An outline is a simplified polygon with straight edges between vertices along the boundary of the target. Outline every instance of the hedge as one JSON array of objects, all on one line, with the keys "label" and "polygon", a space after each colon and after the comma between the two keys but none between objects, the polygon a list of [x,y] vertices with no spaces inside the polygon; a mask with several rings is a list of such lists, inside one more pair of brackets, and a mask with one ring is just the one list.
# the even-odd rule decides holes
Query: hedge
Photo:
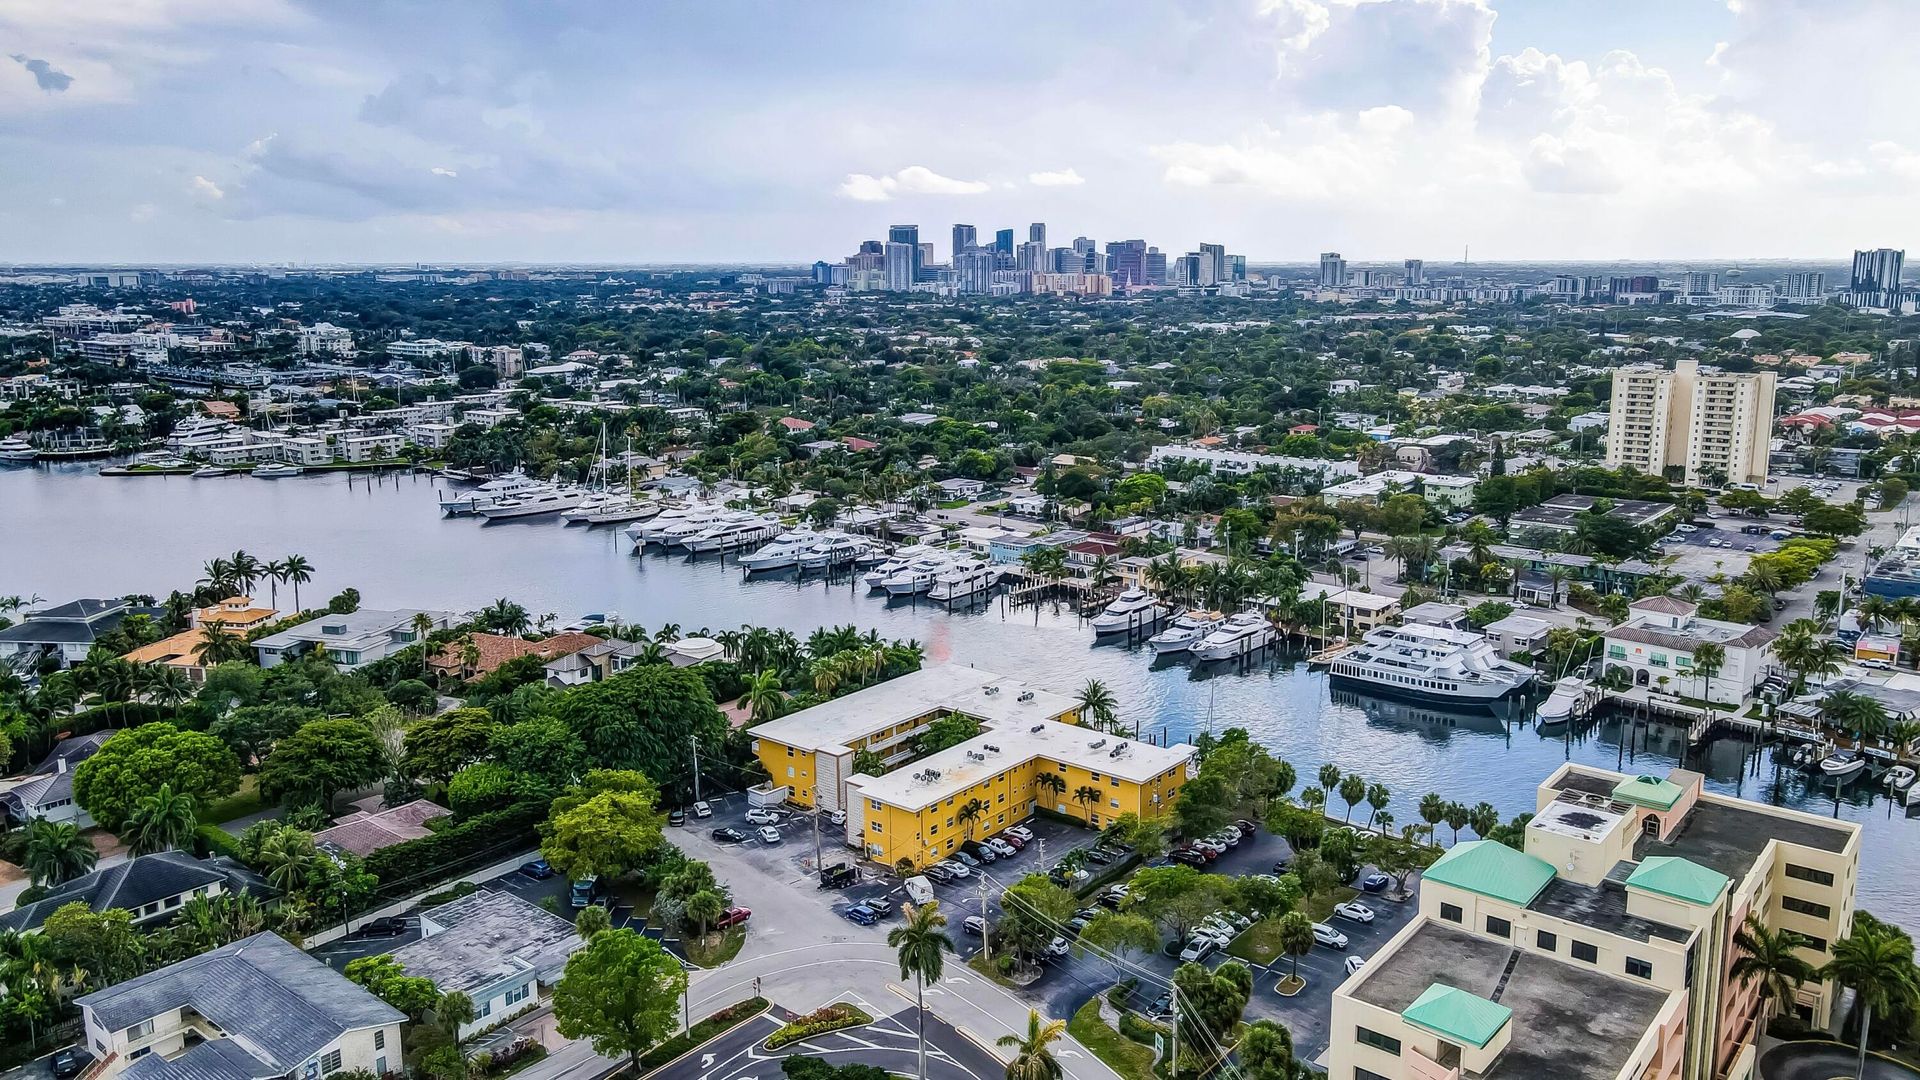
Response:
[{"label": "hedge", "polygon": [[818,1035],[850,1027],[865,1025],[872,1022],[872,1017],[857,1006],[847,1003],[834,1003],[799,1018],[775,1031],[765,1042],[765,1050],[772,1051],[788,1044]]},{"label": "hedge", "polygon": [[676,1059],[690,1050],[718,1036],[733,1027],[765,1010],[770,1002],[763,997],[753,997],[737,1003],[713,1014],[644,1053],[639,1060],[642,1071],[650,1071]]},{"label": "hedge", "polygon": [[197,846],[204,848],[206,857],[223,856],[243,862],[238,838],[216,825],[202,824],[196,830]]},{"label": "hedge", "polygon": [[547,817],[548,803],[530,800],[502,810],[475,815],[426,836],[375,851],[365,859],[365,868],[377,876],[383,886],[398,882],[429,881],[466,864],[477,865],[533,844],[537,837],[536,826]]}]

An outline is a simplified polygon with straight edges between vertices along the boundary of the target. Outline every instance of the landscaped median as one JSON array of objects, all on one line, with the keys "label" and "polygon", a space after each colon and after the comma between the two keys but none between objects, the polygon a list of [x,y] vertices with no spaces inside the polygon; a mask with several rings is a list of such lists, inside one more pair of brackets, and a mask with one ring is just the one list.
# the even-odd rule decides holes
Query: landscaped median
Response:
[{"label": "landscaped median", "polygon": [[874,1019],[862,1009],[849,1003],[834,1003],[798,1018],[775,1031],[765,1042],[765,1049],[771,1051],[800,1040],[846,1028],[867,1025]]},{"label": "landscaped median", "polygon": [[679,1058],[695,1048],[715,1038],[741,1023],[758,1015],[767,1009],[769,1001],[762,997],[754,997],[735,1004],[712,1014],[683,1032],[652,1048],[640,1057],[641,1072],[650,1072]]},{"label": "landscaped median", "polygon": [[[1125,1080],[1153,1080],[1155,1053],[1151,1047],[1122,1034],[1102,1018],[1100,997],[1096,996],[1080,1008],[1069,1021],[1068,1033]],[[1152,1026],[1140,1023],[1150,1031]]]}]

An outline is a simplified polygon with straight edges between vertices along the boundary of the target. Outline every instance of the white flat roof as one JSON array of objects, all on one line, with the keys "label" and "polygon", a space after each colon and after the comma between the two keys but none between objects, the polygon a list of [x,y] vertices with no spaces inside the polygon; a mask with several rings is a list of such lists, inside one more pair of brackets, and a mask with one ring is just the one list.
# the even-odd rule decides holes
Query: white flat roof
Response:
[{"label": "white flat roof", "polygon": [[1040,720],[1029,723],[1009,722],[968,741],[878,777],[858,776],[850,784],[862,797],[879,800],[890,805],[916,810],[961,792],[1008,769],[1037,758],[1064,763],[1136,783],[1145,782],[1192,759],[1196,748],[1186,743],[1163,747],[1070,724]]},{"label": "white flat roof", "polygon": [[1077,699],[1028,686],[1018,680],[981,669],[951,663],[925,668],[752,728],[752,735],[805,751],[843,746],[905,720],[939,710],[964,713],[991,727],[1045,720],[1078,708]]},{"label": "white flat roof", "polygon": [[1344,590],[1330,593],[1325,596],[1326,603],[1368,611],[1382,611],[1399,603],[1399,598],[1375,593],[1370,593],[1353,590]]}]

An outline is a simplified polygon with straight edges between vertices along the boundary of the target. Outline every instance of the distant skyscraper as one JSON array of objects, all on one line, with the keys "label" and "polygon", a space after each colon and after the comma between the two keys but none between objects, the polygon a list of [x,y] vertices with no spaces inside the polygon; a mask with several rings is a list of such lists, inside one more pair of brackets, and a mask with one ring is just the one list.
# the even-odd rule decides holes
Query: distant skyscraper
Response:
[{"label": "distant skyscraper", "polygon": [[1824,297],[1826,292],[1826,284],[1824,272],[1796,272],[1787,274],[1783,296],[1788,300],[1816,300]]},{"label": "distant skyscraper", "polygon": [[[960,253],[977,245],[977,231],[975,226],[964,224],[953,224],[952,229],[952,247],[950,255],[956,259]],[[958,265],[957,260],[954,265],[957,270]]]},{"label": "distant skyscraper", "polygon": [[1143,285],[1147,283],[1146,266],[1147,244],[1142,240],[1110,241],[1106,246],[1107,258],[1110,273],[1116,285]]},{"label": "distant skyscraper", "polygon": [[954,257],[953,264],[960,292],[971,294],[985,294],[991,291],[997,253],[993,250],[974,247],[962,251]]},{"label": "distant skyscraper", "polygon": [[1018,246],[1016,254],[1016,269],[1023,272],[1050,272],[1048,254],[1043,243],[1030,241]]},{"label": "distant skyscraper", "polygon": [[1044,248],[1046,241],[1046,226],[1044,222],[1036,222],[1029,225],[1029,242],[1039,244]]},{"label": "distant skyscraper", "polygon": [[1236,282],[1244,282],[1248,280],[1247,263],[1246,256],[1237,254],[1227,256],[1228,270],[1227,279]]},{"label": "distant skyscraper", "polygon": [[811,279],[816,284],[830,284],[832,277],[832,265],[824,261],[816,261],[811,267]]},{"label": "distant skyscraper", "polygon": [[[920,244],[917,225],[895,225],[888,228],[888,241],[890,245],[896,243],[907,245],[911,251],[912,264],[908,281],[918,280],[922,264],[920,254]],[[892,271],[889,264],[890,283]]]},{"label": "distant skyscraper", "polygon": [[1340,287],[1345,285],[1347,280],[1346,260],[1337,252],[1323,252],[1320,256],[1319,286],[1324,287]]},{"label": "distant skyscraper", "polygon": [[1201,284],[1216,284],[1230,279],[1227,262],[1225,245],[1202,243],[1199,247],[1199,254],[1202,261]]},{"label": "distant skyscraper", "polygon": [[1071,245],[1073,251],[1084,255],[1087,252],[1095,250],[1096,246],[1095,241],[1084,236],[1074,238]]},{"label": "distant skyscraper", "polygon": [[1713,294],[1716,290],[1718,285],[1718,275],[1710,272],[1689,271],[1684,274],[1683,286],[1684,294],[1691,296],[1700,296]]},{"label": "distant skyscraper", "polygon": [[1209,282],[1202,282],[1203,260],[1199,254],[1190,252],[1177,259],[1174,275],[1176,284],[1188,286],[1193,286]]},{"label": "distant skyscraper", "polygon": [[884,266],[886,289],[893,291],[909,291],[915,280],[919,250],[916,244],[894,241],[890,241],[885,245]]},{"label": "distant skyscraper", "polygon": [[1146,285],[1165,286],[1168,282],[1168,268],[1166,255],[1156,247],[1148,247],[1143,260]]},{"label": "distant skyscraper", "polygon": [[1903,274],[1904,251],[1894,249],[1855,250],[1847,301],[1858,307],[1897,307]]},{"label": "distant skyscraper", "polygon": [[998,230],[995,235],[994,250],[1011,255],[1015,251],[1014,230],[1009,228]]},{"label": "distant skyscraper", "polygon": [[925,280],[929,275],[929,268],[934,261],[933,246],[932,242],[922,242],[917,245],[916,280]]},{"label": "distant skyscraper", "polygon": [[1423,285],[1425,281],[1424,270],[1424,261],[1420,259],[1406,259],[1403,264],[1404,274],[1404,283],[1409,286]]}]

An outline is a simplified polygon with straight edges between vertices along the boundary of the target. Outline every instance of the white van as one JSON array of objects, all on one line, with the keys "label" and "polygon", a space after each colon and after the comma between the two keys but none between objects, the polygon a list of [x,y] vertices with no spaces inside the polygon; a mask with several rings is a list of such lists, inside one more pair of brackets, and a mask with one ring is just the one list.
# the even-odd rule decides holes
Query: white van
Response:
[{"label": "white van", "polygon": [[927,877],[917,875],[906,879],[905,886],[909,899],[916,905],[923,905],[934,900],[935,895],[932,883]]}]

